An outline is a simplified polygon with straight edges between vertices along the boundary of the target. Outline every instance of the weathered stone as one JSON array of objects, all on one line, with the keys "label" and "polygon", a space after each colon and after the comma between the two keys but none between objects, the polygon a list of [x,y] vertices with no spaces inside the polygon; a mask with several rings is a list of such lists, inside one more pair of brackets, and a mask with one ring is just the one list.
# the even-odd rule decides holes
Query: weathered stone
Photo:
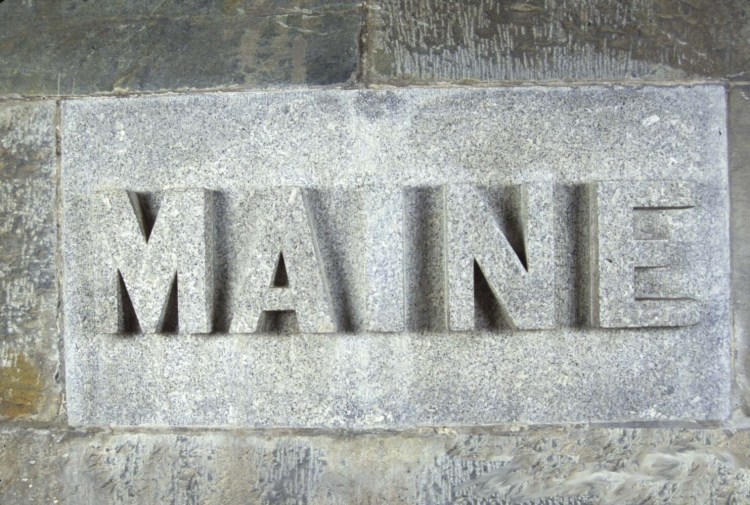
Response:
[{"label": "weathered stone", "polygon": [[735,399],[737,411],[736,421],[743,424],[750,424],[750,144],[747,140],[750,136],[750,86],[732,88],[729,101],[730,179],[732,257],[732,279],[733,329],[735,341],[735,354],[734,359],[736,375]]},{"label": "weathered stone", "polygon": [[55,136],[54,127],[55,103],[47,101],[32,103],[0,103],[0,266],[0,399],[0,419],[50,421],[55,418],[60,405],[61,389],[57,379],[59,370],[57,318],[58,293],[55,269],[57,222],[55,211],[56,179]]},{"label": "weathered stone", "polygon": [[[427,425],[691,419],[723,419],[729,415],[729,271],[725,94],[721,86],[622,88],[421,89],[390,91],[299,91],[70,100],[63,103],[63,164],[67,403],[71,424],[297,426],[355,427]],[[86,331],[82,322],[94,318],[97,271],[103,263],[91,209],[97,190],[119,187],[145,193],[177,188],[211,188],[216,205],[216,335],[142,335],[129,339]],[[646,188],[644,181],[670,180],[698,188],[689,221],[668,212],[656,217],[637,207],[614,223],[637,230],[636,239],[675,233],[679,263],[684,266],[687,293],[698,302],[698,318],[692,326],[616,329],[587,326],[589,268],[586,187],[607,179]],[[403,215],[397,202],[380,207],[395,230],[403,219],[405,302],[394,298],[385,313],[404,306],[406,321],[447,320],[452,288],[443,252],[468,247],[456,275],[474,275],[473,258],[483,267],[500,265],[474,278],[473,303],[464,296],[457,315],[473,324],[469,334],[408,324],[407,331],[381,335],[367,329],[374,242],[368,235],[368,222],[379,217],[366,203],[391,199],[393,185],[405,189]],[[269,292],[292,294],[299,264],[305,272],[324,271],[304,284],[316,289],[328,283],[337,333],[323,334],[283,321],[260,336],[237,333],[257,329],[258,311],[329,310],[310,293],[267,306]],[[414,298],[433,296],[415,290],[441,284],[428,317],[413,318]],[[466,185],[488,188],[484,206],[473,203],[474,189],[443,200],[439,194]],[[660,292],[661,278],[645,276],[636,283],[633,297]],[[510,284],[520,279],[540,268],[540,285]],[[487,260],[485,251],[501,243],[506,257]],[[490,239],[476,235],[494,219],[500,223]],[[419,246],[423,226],[437,231],[438,237]],[[633,252],[618,242],[612,252],[628,258]],[[511,328],[539,325],[555,330],[516,331]],[[524,314],[524,296],[538,308]],[[427,194],[438,204],[414,204]],[[432,280],[412,284],[424,272]],[[305,190],[277,192],[291,185]],[[235,323],[250,314],[247,327]]]},{"label": "weathered stone", "polygon": [[503,2],[488,0],[375,0],[369,3],[365,60],[368,80],[379,82],[474,80],[488,81],[601,80],[653,79],[663,80],[705,77],[744,79],[750,74],[750,8],[745,0],[713,1],[648,0],[637,2],[622,2],[614,0],[591,0]]},{"label": "weathered stone", "polygon": [[[5,505],[15,505],[39,503],[61,505],[68,503],[65,491],[63,468],[70,463],[69,452],[71,448],[68,433],[64,431],[6,429],[0,431],[0,501]],[[109,503],[106,499],[103,503]]]},{"label": "weathered stone", "polygon": [[361,18],[360,1],[335,2],[324,0],[249,0],[206,2],[201,0],[154,2],[131,0],[124,2],[88,2],[84,0],[43,0],[34,2],[0,2],[0,60],[4,63],[0,77],[0,94],[45,95],[65,95],[127,90],[148,90],[282,84],[328,84],[345,82],[356,72],[358,61],[358,39]]},{"label": "weathered stone", "polygon": [[715,503],[740,505],[750,501],[750,440],[747,432],[730,433],[722,430],[652,429],[610,429],[570,426],[565,428],[496,430],[431,430],[375,434],[317,434],[274,431],[263,433],[222,431],[169,434],[126,432],[85,433],[0,431],[0,496],[4,505],[51,503],[59,505],[197,503],[208,505],[274,504],[281,503],[336,504],[378,503],[439,505],[453,503],[555,505],[592,505],[602,503],[692,505]]}]

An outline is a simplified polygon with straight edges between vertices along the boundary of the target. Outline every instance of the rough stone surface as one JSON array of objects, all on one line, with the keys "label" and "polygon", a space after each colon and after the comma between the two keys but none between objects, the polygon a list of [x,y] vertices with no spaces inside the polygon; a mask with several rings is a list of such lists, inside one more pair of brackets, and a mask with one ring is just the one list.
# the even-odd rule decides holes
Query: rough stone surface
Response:
[{"label": "rough stone surface", "polygon": [[598,429],[574,426],[568,428],[477,432],[449,430],[374,434],[325,434],[282,432],[189,432],[169,434],[120,432],[85,433],[6,431],[0,433],[0,498],[4,505],[47,503],[69,505],[192,503],[209,505],[274,504],[410,504],[445,505],[453,503],[551,505],[642,504],[685,505],[721,504],[740,505],[750,502],[750,440],[747,432],[732,433],[718,430],[644,429]]},{"label": "rough stone surface", "polygon": [[[362,427],[424,425],[692,419],[723,419],[729,415],[729,262],[725,95],[720,86],[663,88],[557,88],[241,93],[66,101],[63,105],[63,167],[67,401],[72,425],[216,425]],[[455,210],[433,195],[456,183],[496,188],[540,182],[553,182],[555,251],[553,303],[556,329],[544,331],[511,331],[489,287],[475,275],[475,331],[464,334],[409,326],[410,331],[383,335],[367,331],[368,290],[367,203],[385,185],[399,185],[406,190],[404,223],[406,250],[413,251],[424,231]],[[106,187],[146,193],[179,188],[210,188],[216,201],[217,307],[214,335],[137,335],[131,338],[88,332],[82,322],[91,317],[93,273],[105,263],[94,239],[101,224],[91,219],[92,194]],[[688,229],[702,240],[679,254],[700,309],[699,324],[675,328],[613,330],[586,326],[588,263],[586,259],[588,207],[584,193],[593,182],[675,180],[700,187]],[[331,292],[337,333],[236,334],[228,324],[242,312],[243,278],[262,261],[270,263],[262,288],[268,287],[280,252],[252,245],[254,220],[243,216],[243,204],[258,188],[304,187],[318,251],[308,239],[304,255],[319,254]],[[433,278],[417,287],[443,285],[444,268],[424,268],[441,262],[444,237],[427,243],[437,249],[405,258],[404,279],[414,279],[418,272]],[[533,244],[530,221],[501,198],[490,199],[511,245]],[[660,220],[636,207],[633,225],[641,237],[679,230],[682,218],[667,214]],[[423,309],[410,301],[421,296],[446,300],[445,291],[418,293],[408,284],[405,310]],[[430,317],[406,315],[406,321],[445,320],[446,307],[429,300]],[[640,282],[636,296],[659,288],[659,277]],[[306,230],[292,219],[277,224],[295,230],[305,244]],[[431,194],[435,204],[415,205],[414,200]],[[528,209],[545,208],[538,201]]]},{"label": "rough stone surface", "polygon": [[45,95],[66,95],[116,91],[287,84],[328,84],[345,82],[356,73],[358,60],[358,39],[361,21],[360,2],[320,0],[231,0],[211,2],[201,0],[149,2],[138,0],[94,2],[83,0],[41,0],[32,2],[0,2],[0,60],[4,63],[0,76],[0,94]]},{"label": "rough stone surface", "polygon": [[67,431],[30,430],[5,428],[0,433],[0,501],[5,505],[38,504],[66,504],[63,478],[63,468],[69,461],[69,452],[68,435]]},{"label": "rough stone surface", "polygon": [[473,80],[492,81],[559,80],[608,80],[647,79],[664,80],[706,77],[745,79],[750,71],[750,7],[745,0],[718,1],[710,0],[643,0],[628,2],[613,0],[533,0],[518,2],[483,0],[373,0],[368,3],[369,19],[367,43],[368,79],[377,82]]},{"label": "rough stone surface", "polygon": [[[519,134],[496,138],[489,127],[466,133],[467,111],[459,111],[442,128],[472,147],[451,155],[437,143],[396,164],[386,151],[398,153],[425,124],[404,112],[390,136],[374,124],[403,107],[398,94],[359,95],[359,106],[343,105],[342,127],[320,120],[339,106],[288,108],[269,98],[267,118],[242,125],[300,124],[305,136],[275,142],[285,149],[252,155],[258,130],[223,152],[194,149],[205,135],[232,137],[234,121],[179,126],[191,107],[162,106],[163,117],[152,128],[131,120],[120,127],[103,116],[113,146],[135,137],[125,152],[112,156],[120,169],[132,169],[122,160],[151,138],[179,154],[162,157],[156,147],[148,159],[184,164],[186,172],[175,171],[175,187],[195,168],[223,169],[245,156],[261,181],[278,173],[271,186],[296,185],[309,195],[310,209],[325,262],[339,343],[271,333],[299,333],[298,321],[281,312],[269,319],[263,335],[245,335],[223,343],[232,321],[236,273],[224,256],[217,257],[214,329],[219,346],[233,346],[239,357],[206,352],[206,341],[184,342],[182,334],[156,335],[133,349],[141,335],[122,335],[111,341],[128,348],[117,362],[109,342],[84,357],[113,392],[134,408],[220,412],[204,422],[247,422],[248,417],[222,411],[212,395],[266,395],[270,403],[257,405],[261,412],[285,416],[318,400],[338,407],[318,414],[338,426],[390,424],[376,414],[402,409],[411,423],[425,404],[429,422],[440,422],[448,410],[477,412],[477,382],[505,373],[498,397],[516,401],[529,393],[549,405],[547,413],[490,398],[478,403],[547,419],[557,406],[586,405],[615,398],[637,417],[651,404],[638,401],[642,390],[675,398],[670,416],[701,380],[716,386],[717,401],[728,400],[729,389],[703,368],[717,356],[728,356],[729,348],[667,338],[668,331],[591,333],[590,258],[584,253],[591,217],[582,205],[592,189],[575,182],[555,184],[555,210],[572,224],[557,229],[556,331],[513,334],[486,278],[474,272],[476,334],[447,333],[445,268],[443,188],[418,182],[405,187],[380,184],[410,174],[409,165],[426,164],[444,180],[467,181],[458,167],[482,165],[478,157],[496,144],[493,157],[539,181],[534,164],[605,167],[590,179],[615,171],[627,179],[635,168],[651,181],[701,157],[705,118],[669,124],[676,109],[696,107],[696,97],[677,96],[667,110],[642,111],[641,128],[655,134],[650,140],[614,125],[588,96],[577,96],[592,118],[525,129],[521,106],[506,105]],[[609,429],[570,425],[557,428],[429,429],[388,433],[285,431],[76,431],[12,428],[61,421],[55,277],[55,200],[53,103],[0,103],[0,504],[341,504],[360,503],[592,505],[599,504],[750,504],[750,433],[715,429]],[[304,0],[163,1],[0,0],[0,94],[47,95],[234,86],[342,83],[357,72],[357,36],[362,25],[359,2]],[[370,0],[363,34],[363,81],[394,84],[454,80],[678,80],[711,77],[747,80],[750,62],[747,1],[675,0],[530,0],[522,2],[411,0]],[[733,418],[722,426],[750,426],[750,88],[741,85],[729,92],[733,367]],[[640,207],[632,212],[633,236],[643,240],[669,236],[685,250],[664,270],[637,268],[633,293],[704,298],[685,265],[691,246],[684,239],[713,244],[686,220],[694,210],[649,211]],[[515,253],[524,260],[523,217],[502,195],[508,187],[482,188]],[[161,183],[133,184],[149,227],[161,210]],[[232,236],[233,196],[216,183],[216,236]],[[340,145],[351,146],[351,172],[338,170],[336,155],[321,161],[308,153],[317,141],[335,154]],[[264,388],[249,391],[243,372],[255,352]],[[659,132],[677,129],[682,150],[673,162]],[[578,150],[570,159],[537,143],[547,136]],[[442,373],[426,373],[409,358],[420,355],[445,368]],[[421,386],[425,403],[389,401]],[[528,145],[515,168],[502,147]],[[330,398],[304,396],[308,389],[329,391],[332,383],[343,384]],[[166,315],[179,334],[176,299],[169,298]],[[461,382],[472,386],[453,396],[437,389]],[[284,286],[278,258],[271,258],[274,285]],[[614,153],[624,151],[624,160],[644,159],[642,167],[627,167]],[[188,129],[192,140],[172,142],[171,132]],[[214,387],[199,399],[197,383],[211,380]],[[602,131],[594,145],[581,125]],[[332,372],[322,379],[308,372],[322,367]],[[357,190],[332,191],[329,180]],[[342,130],[362,130],[355,142]],[[645,418],[656,419],[666,413],[648,410]],[[592,356],[605,370],[590,371]],[[625,100],[624,122],[634,114]],[[587,380],[602,386],[581,390]],[[652,356],[673,356],[663,363]]]},{"label": "rough stone surface", "polygon": [[47,101],[32,103],[0,103],[0,419],[50,421],[54,419],[60,406],[61,390],[58,380],[59,364],[57,319],[58,293],[56,277],[57,221],[55,210],[56,180],[55,135],[54,129],[55,103]]},{"label": "rough stone surface", "polygon": [[738,423],[750,424],[750,142],[750,87],[737,87],[731,90],[729,105],[730,145],[730,192],[731,204],[732,264],[733,329],[735,340],[736,402]]}]

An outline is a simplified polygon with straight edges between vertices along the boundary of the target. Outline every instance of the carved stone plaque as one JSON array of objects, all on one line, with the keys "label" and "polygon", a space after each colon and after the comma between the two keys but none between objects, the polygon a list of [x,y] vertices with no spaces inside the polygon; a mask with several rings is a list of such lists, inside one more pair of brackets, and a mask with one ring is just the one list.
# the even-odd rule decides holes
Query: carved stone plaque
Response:
[{"label": "carved stone plaque", "polygon": [[719,419],[727,417],[730,380],[728,205],[724,88],[717,86],[690,87],[347,90],[289,91],[81,99],[63,102],[62,147],[64,333],[68,417],[72,425],[276,426],[357,428],[450,425]]}]

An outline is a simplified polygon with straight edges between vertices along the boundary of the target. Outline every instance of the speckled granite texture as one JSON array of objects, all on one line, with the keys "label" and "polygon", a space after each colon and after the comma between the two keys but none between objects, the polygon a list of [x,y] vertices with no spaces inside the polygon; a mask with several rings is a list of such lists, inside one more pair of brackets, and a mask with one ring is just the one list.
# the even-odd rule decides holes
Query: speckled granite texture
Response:
[{"label": "speckled granite texture", "polygon": [[[745,0],[507,0],[0,0],[0,505],[109,505],[377,505],[750,505],[750,4]],[[112,184],[96,190],[130,200],[116,215],[74,208],[90,235],[63,219],[62,150],[72,126],[62,120],[77,96],[91,108],[79,142],[79,188],[95,188],[103,171]],[[63,233],[73,229],[90,248],[74,266],[86,272],[73,278],[101,291],[86,302],[63,293]],[[706,164],[728,141],[731,310],[716,310],[725,291],[720,210],[727,171]],[[631,208],[634,187],[658,189],[673,185],[662,206]],[[94,330],[65,335],[64,309],[73,301]],[[564,84],[572,89],[504,89],[506,102],[485,86]],[[213,204],[202,210],[184,191],[203,192]],[[725,85],[727,131],[721,90],[701,91],[700,82]],[[321,423],[322,428],[277,428],[280,419],[305,425]],[[138,427],[75,426],[128,420]],[[156,426],[188,419],[212,426]],[[322,333],[301,333],[300,327],[317,320]],[[257,311],[256,303],[281,309],[293,302],[296,310]],[[533,198],[544,185],[552,185],[552,198]],[[125,276],[110,269],[118,251]],[[299,278],[312,279],[312,291],[300,292]],[[548,167],[562,167],[577,178],[567,180]],[[252,232],[251,223],[267,222],[265,233]],[[545,427],[550,419],[583,419]],[[405,179],[434,173],[435,181]],[[445,242],[449,231],[466,242]],[[497,419],[527,419],[499,425]]]},{"label": "speckled granite texture", "polygon": [[[372,428],[435,425],[725,419],[730,415],[729,253],[725,94],[721,86],[629,88],[419,89],[392,91],[296,91],[68,100],[62,104],[63,233],[67,409],[71,425],[196,425]],[[212,334],[193,334],[178,325],[174,333],[107,335],[96,327],[100,276],[116,278],[100,243],[95,194],[103,189],[137,192],[157,234],[162,202],[180,188],[203,188],[213,193],[215,307]],[[391,219],[393,232],[373,238],[371,206],[383,202],[403,219]],[[387,280],[405,295],[373,305],[371,285]],[[604,180],[615,197],[591,208],[591,187]],[[614,283],[631,271],[635,284],[612,292],[594,289],[596,281]],[[614,226],[631,226],[633,231],[605,244],[598,234],[611,233]],[[402,312],[406,330],[381,324],[394,311]],[[289,186],[268,201],[255,191]],[[402,274],[381,259],[404,257]],[[609,307],[614,315],[603,323],[590,315]],[[297,291],[295,278],[315,284],[313,292]],[[257,305],[273,320],[262,326]],[[663,317],[677,306],[688,315]],[[104,232],[117,235],[121,229],[111,223]],[[182,311],[179,296],[170,310]],[[618,265],[614,275],[601,265]],[[394,199],[393,185],[404,193]]]}]

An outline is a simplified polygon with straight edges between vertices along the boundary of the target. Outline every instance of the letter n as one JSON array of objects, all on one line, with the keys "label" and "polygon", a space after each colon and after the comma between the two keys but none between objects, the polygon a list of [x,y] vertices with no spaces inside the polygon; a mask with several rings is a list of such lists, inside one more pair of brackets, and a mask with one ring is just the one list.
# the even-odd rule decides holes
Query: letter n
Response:
[{"label": "letter n", "polygon": [[553,185],[548,183],[534,183],[507,189],[512,196],[518,223],[512,246],[501,225],[501,216],[495,215],[494,208],[484,194],[475,187],[463,185],[449,185],[444,188],[444,201],[446,253],[446,272],[448,292],[448,327],[453,331],[467,331],[475,329],[475,290],[473,273],[476,265],[484,277],[510,326],[519,329],[541,329],[555,327],[555,250]]}]

